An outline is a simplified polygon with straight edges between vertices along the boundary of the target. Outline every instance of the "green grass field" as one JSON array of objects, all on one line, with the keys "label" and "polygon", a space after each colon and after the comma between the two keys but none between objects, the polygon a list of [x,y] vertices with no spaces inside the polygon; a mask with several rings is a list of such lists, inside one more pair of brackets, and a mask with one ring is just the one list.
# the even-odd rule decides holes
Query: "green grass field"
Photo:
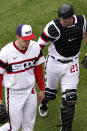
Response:
[{"label": "green grass field", "polygon": [[[37,37],[36,40],[37,41],[39,36],[43,30],[46,24],[51,20],[57,18],[57,11],[59,6],[65,3],[69,3],[73,5],[75,9],[76,14],[84,14],[86,17],[87,19],[87,0],[63,0],[0,0],[0,48],[4,47],[3,46],[11,41],[14,41],[16,38],[16,29],[17,25],[22,24],[29,24],[32,26],[33,30]],[[80,63],[80,80],[78,87],[78,99],[74,118],[72,131],[87,131],[87,70],[83,69],[81,65]],[[61,95],[61,89],[59,88],[58,96],[56,100],[51,102],[49,102],[49,112],[47,117],[46,118],[42,118],[39,116],[38,109],[37,112],[37,116],[36,120],[35,127],[34,131],[59,131],[59,128],[56,127],[57,124],[60,124],[60,115]],[[82,58],[83,60],[84,55],[87,51],[87,46],[83,39],[80,56],[80,62],[81,64]],[[43,51],[43,52],[46,58],[47,52],[47,46]],[[39,91],[37,88],[37,92]]]}]

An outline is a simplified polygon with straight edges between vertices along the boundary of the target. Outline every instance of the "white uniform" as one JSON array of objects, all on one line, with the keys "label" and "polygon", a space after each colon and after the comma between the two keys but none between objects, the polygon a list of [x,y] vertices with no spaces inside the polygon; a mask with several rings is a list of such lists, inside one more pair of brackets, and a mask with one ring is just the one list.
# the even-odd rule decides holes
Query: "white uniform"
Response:
[{"label": "white uniform", "polygon": [[[54,89],[58,89],[59,80],[61,80],[62,93],[63,91],[64,93],[66,89],[77,89],[77,87],[79,80],[79,61],[78,56],[80,52],[79,46],[78,48],[79,52],[78,50],[76,54],[69,56],[67,52],[71,50],[73,54],[73,53],[75,49],[71,48],[74,47],[78,46],[74,44],[77,44],[73,42],[72,47],[71,47],[71,42],[75,41],[76,42],[76,39],[80,36],[76,36],[76,32],[75,34],[74,29],[75,26],[77,26],[77,17],[78,16],[74,15],[74,23],[73,25],[66,28],[68,30],[70,28],[71,33],[71,37],[70,34],[69,36],[70,32],[65,32],[69,34],[64,34],[67,36],[63,36],[62,28],[59,21],[59,23],[54,21],[58,21],[57,20],[53,20],[47,24],[45,28],[38,41],[38,44],[46,46],[44,45],[47,45],[49,41],[50,43],[50,44],[48,48],[48,54],[45,65],[45,72],[46,88]],[[82,30],[84,31],[81,33],[86,32],[87,24],[86,26],[86,21],[84,16],[82,16],[84,20]],[[73,62],[65,62],[67,63],[60,62],[63,61],[69,61],[69,60]],[[65,46],[63,42],[67,42],[67,44]],[[75,38],[72,36],[74,33],[76,37]],[[59,43],[55,42],[57,41],[61,43]],[[61,52],[64,52],[64,55],[62,55],[63,53]],[[58,24],[58,26],[55,24],[56,23]],[[67,46],[68,44],[68,48],[67,50]],[[60,47],[57,48],[57,46],[58,46]],[[74,38],[69,38],[72,37]],[[61,32],[60,30],[61,28]],[[62,31],[62,35],[61,33]],[[61,38],[62,37],[64,38]],[[58,52],[57,50],[58,49]]]},{"label": "white uniform", "polygon": [[[50,45],[48,49],[48,54],[45,66],[45,76],[46,84],[45,93],[46,99],[44,99],[41,103],[41,107],[39,104],[39,112],[41,116],[46,116],[48,111],[48,107],[47,103],[51,100],[53,100],[57,97],[56,96],[58,90],[59,80],[61,83],[62,94],[61,111],[61,123],[62,128],[61,131],[71,131],[73,119],[77,97],[77,90],[79,79],[79,58],[78,58],[83,37],[83,33],[87,31],[86,19],[85,18],[83,15],[71,15],[73,21],[72,25],[71,25],[64,27],[63,27],[59,18],[58,18],[55,20],[53,20],[47,24],[38,41],[42,49],[44,46],[42,45],[47,45],[49,41],[50,43]],[[71,14],[72,6],[65,4],[64,5],[64,6],[60,8],[62,13],[66,12],[67,19],[70,17],[67,16]],[[65,6],[68,6],[67,11],[66,10]],[[68,12],[68,8],[69,10],[71,12]],[[69,24],[68,22],[66,25]],[[58,12],[59,13],[60,9]],[[63,9],[64,7],[64,11]]]},{"label": "white uniform", "polygon": [[0,53],[0,74],[3,74],[3,84],[5,87],[5,92],[6,104],[8,112],[10,117],[9,119],[10,123],[10,127],[12,127],[13,131],[18,131],[19,128],[22,122],[22,131],[33,131],[34,124],[36,115],[37,101],[37,97],[35,89],[35,82],[34,67],[43,63],[45,60],[40,50],[40,48],[38,44],[34,41],[30,41],[29,45],[27,49],[24,53],[21,51],[16,47],[14,42],[12,42],[3,47]]}]

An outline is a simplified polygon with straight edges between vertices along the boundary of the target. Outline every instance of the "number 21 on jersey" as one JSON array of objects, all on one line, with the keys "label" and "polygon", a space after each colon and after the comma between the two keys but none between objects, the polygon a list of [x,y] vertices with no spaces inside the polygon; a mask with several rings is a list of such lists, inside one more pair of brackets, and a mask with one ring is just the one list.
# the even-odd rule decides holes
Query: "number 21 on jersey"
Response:
[{"label": "number 21 on jersey", "polygon": [[70,73],[75,73],[73,72],[79,71],[79,66],[78,68],[77,62],[76,64],[71,66],[70,69]]}]

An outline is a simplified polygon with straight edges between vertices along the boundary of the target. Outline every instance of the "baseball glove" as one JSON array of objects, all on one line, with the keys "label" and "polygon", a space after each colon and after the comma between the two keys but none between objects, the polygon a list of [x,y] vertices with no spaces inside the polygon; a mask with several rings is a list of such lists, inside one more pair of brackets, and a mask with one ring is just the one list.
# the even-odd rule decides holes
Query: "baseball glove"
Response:
[{"label": "baseball glove", "polygon": [[1,105],[0,106],[0,124],[3,124],[7,122],[8,120],[8,114],[3,104]]},{"label": "baseball glove", "polygon": [[87,53],[86,53],[83,59],[82,63],[81,63],[83,68],[87,69]]}]

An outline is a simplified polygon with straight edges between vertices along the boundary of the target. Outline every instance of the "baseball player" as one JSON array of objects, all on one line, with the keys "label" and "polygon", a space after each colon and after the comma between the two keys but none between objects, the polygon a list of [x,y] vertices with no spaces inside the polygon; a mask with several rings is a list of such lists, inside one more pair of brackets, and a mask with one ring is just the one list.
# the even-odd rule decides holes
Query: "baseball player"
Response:
[{"label": "baseball player", "polygon": [[[30,25],[24,24],[22,24],[17,27],[17,33],[16,31],[17,37],[16,41],[10,43],[3,47],[0,53],[0,72],[1,76],[3,79],[3,84],[5,88],[5,93],[6,105],[9,117],[10,129],[10,131],[18,131],[22,123],[22,131],[33,131],[34,127],[35,120],[36,114],[37,102],[37,98],[35,86],[35,78],[40,89],[40,91],[38,95],[38,100],[41,101],[45,97],[44,90],[44,82],[43,75],[42,64],[45,60],[42,53],[39,45],[34,41],[32,40],[36,38],[36,36],[32,33],[32,29]],[[0,104],[3,104],[2,99],[2,95],[1,91],[2,87],[0,87],[0,99],[1,103]],[[2,79],[0,79],[0,86],[2,82]]]},{"label": "baseball player", "polygon": [[77,98],[77,90],[79,79],[79,60],[78,56],[80,52],[81,43],[84,35],[85,36],[87,42],[87,25],[86,20],[84,15],[75,15],[72,5],[68,4],[63,4],[58,10],[58,18],[55,20],[53,20],[47,24],[38,41],[42,49],[50,42],[50,45],[48,49],[48,54],[46,59],[45,68],[45,83],[46,81],[45,96],[46,96],[40,104],[39,107],[39,112],[41,116],[46,116],[48,112],[48,101],[56,99],[57,94],[59,81],[61,82],[62,97],[61,114],[61,118],[62,124],[61,131],[71,131],[73,118],[75,109],[75,106]]}]

